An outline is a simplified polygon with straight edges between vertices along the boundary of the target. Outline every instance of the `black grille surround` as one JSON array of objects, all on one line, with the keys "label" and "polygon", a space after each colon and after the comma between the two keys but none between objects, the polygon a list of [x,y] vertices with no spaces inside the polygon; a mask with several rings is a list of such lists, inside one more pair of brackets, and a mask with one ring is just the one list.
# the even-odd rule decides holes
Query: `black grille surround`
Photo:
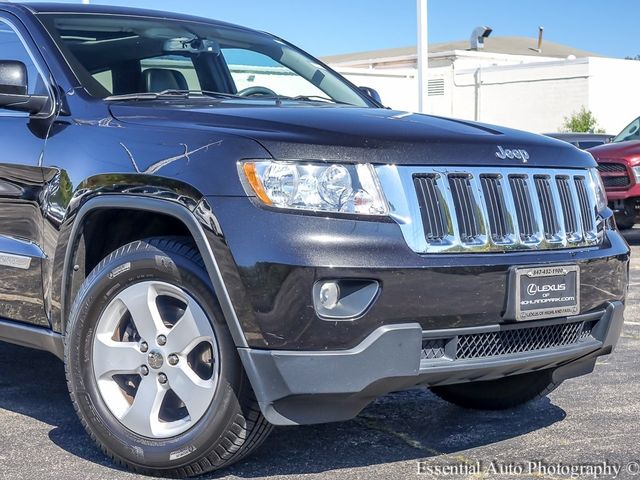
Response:
[{"label": "black grille surround", "polygon": [[[465,360],[482,359],[529,353],[578,345],[584,342],[593,341],[592,332],[599,321],[592,318],[605,314],[599,311],[596,315],[590,314],[586,320],[568,321],[557,323],[546,322],[538,325],[520,324],[512,324],[502,329],[473,333],[463,333],[445,338],[424,338],[422,346],[421,360],[429,361],[438,360]],[[424,332],[430,335],[435,332]]]}]

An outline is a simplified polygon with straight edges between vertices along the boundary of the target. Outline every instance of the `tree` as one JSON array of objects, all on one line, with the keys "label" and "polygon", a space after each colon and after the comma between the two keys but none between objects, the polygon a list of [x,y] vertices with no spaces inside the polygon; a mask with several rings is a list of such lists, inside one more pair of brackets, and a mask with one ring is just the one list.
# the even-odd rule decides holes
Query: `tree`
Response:
[{"label": "tree", "polygon": [[565,132],[588,133],[605,133],[603,129],[599,127],[597,120],[592,112],[583,106],[579,111],[572,113],[569,117],[565,117],[561,130]]}]

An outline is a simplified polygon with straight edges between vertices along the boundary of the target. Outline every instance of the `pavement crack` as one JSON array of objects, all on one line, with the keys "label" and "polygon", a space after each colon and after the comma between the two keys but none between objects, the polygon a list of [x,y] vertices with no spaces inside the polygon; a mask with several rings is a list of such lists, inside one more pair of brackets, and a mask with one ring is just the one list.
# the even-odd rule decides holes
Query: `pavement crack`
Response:
[{"label": "pavement crack", "polygon": [[366,427],[392,436],[400,440],[407,445],[412,448],[426,452],[432,455],[442,456],[444,453],[425,445],[421,442],[413,438],[409,435],[403,432],[395,430],[389,426],[375,420],[375,418],[362,415],[354,419],[360,424]]}]

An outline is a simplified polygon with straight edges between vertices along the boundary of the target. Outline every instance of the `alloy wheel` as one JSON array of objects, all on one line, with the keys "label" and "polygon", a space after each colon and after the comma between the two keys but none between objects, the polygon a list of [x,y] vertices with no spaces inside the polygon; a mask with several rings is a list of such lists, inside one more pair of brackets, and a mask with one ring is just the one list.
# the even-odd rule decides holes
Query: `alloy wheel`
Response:
[{"label": "alloy wheel", "polygon": [[208,410],[217,388],[219,376],[219,353],[213,329],[205,312],[190,294],[177,286],[157,281],[146,281],[131,285],[120,292],[107,306],[99,318],[93,342],[93,370],[100,394],[110,412],[128,429],[141,436],[152,438],[167,438],[181,434],[193,427]]}]

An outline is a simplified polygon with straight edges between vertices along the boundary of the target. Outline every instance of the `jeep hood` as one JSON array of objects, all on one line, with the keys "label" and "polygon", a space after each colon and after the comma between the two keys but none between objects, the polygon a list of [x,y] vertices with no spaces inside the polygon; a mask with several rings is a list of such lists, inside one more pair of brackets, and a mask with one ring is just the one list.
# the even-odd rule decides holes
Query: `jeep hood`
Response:
[{"label": "jeep hood", "polygon": [[356,162],[405,164],[490,165],[515,166],[525,163],[520,159],[503,159],[496,156],[499,146],[505,149],[527,150],[529,157],[527,165],[550,167],[583,167],[596,165],[591,156],[566,143],[545,137],[510,129],[471,122],[391,110],[332,106],[288,105],[276,106],[271,102],[231,102],[201,104],[172,102],[116,103],[110,105],[111,114],[120,122],[153,125],[160,127],[213,130],[253,139],[261,144],[275,159],[302,160],[336,160]]}]

